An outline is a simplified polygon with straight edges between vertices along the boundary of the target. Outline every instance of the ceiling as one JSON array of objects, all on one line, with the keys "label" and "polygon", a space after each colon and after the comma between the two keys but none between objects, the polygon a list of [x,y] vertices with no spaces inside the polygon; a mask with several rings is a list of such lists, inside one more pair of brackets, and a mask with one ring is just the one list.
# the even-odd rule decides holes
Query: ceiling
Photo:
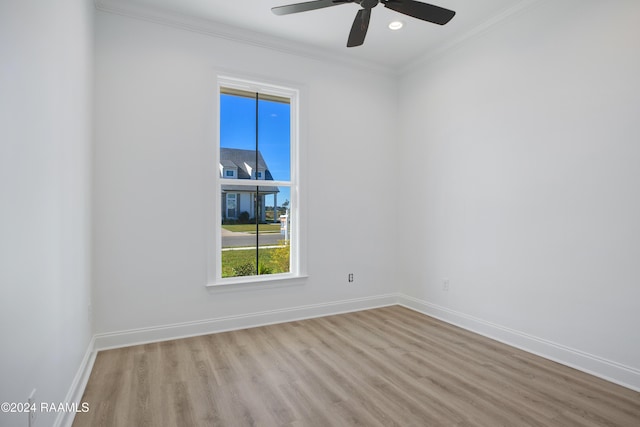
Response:
[{"label": "ceiling", "polygon": [[[226,34],[247,41],[259,41],[263,44],[285,45],[323,56],[331,55],[392,70],[404,68],[413,62],[454,44],[523,8],[536,0],[433,0],[432,4],[456,11],[456,15],[448,24],[441,26],[418,20],[398,13],[379,5],[373,9],[367,37],[363,46],[347,48],[346,41],[356,14],[360,7],[356,4],[340,4],[333,7],[283,16],[275,16],[270,9],[275,6],[304,2],[304,0],[96,0],[97,7],[104,10],[155,16],[162,14],[166,23],[168,15],[178,22],[185,19],[195,19],[223,29]],[[399,31],[392,31],[387,27],[391,21],[401,19],[405,26]]]}]

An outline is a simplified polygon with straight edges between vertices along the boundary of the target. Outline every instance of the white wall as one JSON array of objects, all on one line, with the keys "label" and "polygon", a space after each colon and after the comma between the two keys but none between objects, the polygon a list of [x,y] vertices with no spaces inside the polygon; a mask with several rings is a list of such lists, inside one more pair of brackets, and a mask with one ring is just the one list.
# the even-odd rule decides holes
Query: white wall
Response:
[{"label": "white wall", "polygon": [[[408,295],[453,311],[502,326],[634,369],[636,381],[640,372],[640,308],[640,192],[640,77],[640,2],[632,0],[610,2],[567,0],[560,2],[544,1],[428,63],[412,70],[402,81],[400,113],[403,135],[404,180],[413,182],[405,194],[410,210],[422,219],[403,235],[405,270],[410,273],[403,289]],[[450,279],[450,291],[442,291],[442,280]]]},{"label": "white wall", "polygon": [[[0,284],[0,402],[25,402],[34,387],[37,402],[64,402],[89,343],[91,334],[88,316],[89,292],[89,201],[92,73],[93,5],[91,1],[79,0],[50,1],[23,0],[0,2]],[[10,415],[0,412],[0,425],[27,425],[27,414]],[[52,425],[56,413],[40,413],[36,425]]]},{"label": "white wall", "polygon": [[[395,115],[395,81],[389,77],[271,50],[113,14],[98,12],[96,26],[96,134],[94,162],[94,254],[93,261],[95,333],[106,333],[279,309],[387,294],[394,288],[393,232],[383,225],[390,219],[389,201],[394,199],[394,188],[386,179],[388,159],[394,155],[393,123],[385,115]],[[206,290],[206,222],[207,192],[213,189],[207,181],[207,167],[215,134],[216,70],[235,71],[286,84],[290,82],[302,85],[303,118],[307,126],[302,140],[309,160],[305,172],[308,183],[308,281],[304,285],[247,292],[213,292]],[[347,273],[355,272],[355,283],[347,283]]]}]

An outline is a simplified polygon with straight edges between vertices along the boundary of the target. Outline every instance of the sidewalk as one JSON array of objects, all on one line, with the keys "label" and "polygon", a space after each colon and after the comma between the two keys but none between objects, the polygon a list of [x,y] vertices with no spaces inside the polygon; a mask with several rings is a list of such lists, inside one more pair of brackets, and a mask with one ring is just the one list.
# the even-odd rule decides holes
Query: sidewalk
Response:
[{"label": "sidewalk", "polygon": [[221,236],[224,237],[243,236],[249,235],[252,233],[238,232],[234,232],[221,227]]},{"label": "sidewalk", "polygon": [[[248,247],[232,247],[222,248],[221,251],[227,251],[248,250],[256,250],[256,246],[252,246]],[[271,249],[284,247],[286,246],[280,245],[270,245],[268,246],[259,246],[259,249]]]},{"label": "sidewalk", "polygon": [[[224,237],[244,236],[251,235],[256,235],[255,231],[251,232],[236,232],[228,230],[223,227],[221,227],[221,236]],[[279,231],[260,231],[261,236],[262,235],[271,234],[280,234]]]}]

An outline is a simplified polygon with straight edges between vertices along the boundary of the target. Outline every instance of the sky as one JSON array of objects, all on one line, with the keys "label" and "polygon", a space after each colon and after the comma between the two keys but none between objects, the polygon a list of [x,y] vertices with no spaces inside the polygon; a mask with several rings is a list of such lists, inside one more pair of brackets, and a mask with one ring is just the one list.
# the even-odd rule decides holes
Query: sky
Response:
[{"label": "sky", "polygon": [[[262,155],[274,180],[290,181],[290,106],[287,104],[264,100],[258,100],[258,149]],[[236,148],[254,150],[256,146],[256,128],[255,124],[256,110],[255,99],[224,94],[220,94],[220,147],[225,148]],[[279,206],[286,200],[290,200],[290,192],[288,187],[279,186],[278,202]],[[273,201],[266,200],[265,205],[272,205]]]}]

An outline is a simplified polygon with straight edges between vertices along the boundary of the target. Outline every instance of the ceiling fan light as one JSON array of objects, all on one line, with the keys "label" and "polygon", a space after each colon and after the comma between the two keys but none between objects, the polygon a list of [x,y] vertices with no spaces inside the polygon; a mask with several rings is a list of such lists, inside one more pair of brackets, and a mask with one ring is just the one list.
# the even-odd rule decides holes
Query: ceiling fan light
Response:
[{"label": "ceiling fan light", "polygon": [[404,24],[402,21],[393,21],[389,23],[388,28],[394,31],[398,30],[402,28]]}]

